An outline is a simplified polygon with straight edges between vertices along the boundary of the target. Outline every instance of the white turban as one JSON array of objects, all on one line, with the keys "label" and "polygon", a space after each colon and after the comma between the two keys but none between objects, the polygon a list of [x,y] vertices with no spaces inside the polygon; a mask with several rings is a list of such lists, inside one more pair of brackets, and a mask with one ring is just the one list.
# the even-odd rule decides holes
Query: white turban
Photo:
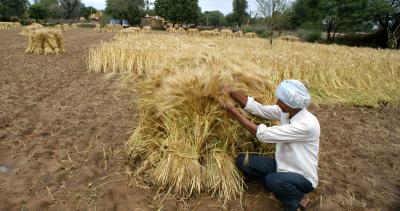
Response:
[{"label": "white turban", "polygon": [[284,103],[290,107],[296,109],[303,109],[309,106],[311,99],[307,89],[304,84],[297,80],[283,80],[279,85],[276,90],[276,97]]}]

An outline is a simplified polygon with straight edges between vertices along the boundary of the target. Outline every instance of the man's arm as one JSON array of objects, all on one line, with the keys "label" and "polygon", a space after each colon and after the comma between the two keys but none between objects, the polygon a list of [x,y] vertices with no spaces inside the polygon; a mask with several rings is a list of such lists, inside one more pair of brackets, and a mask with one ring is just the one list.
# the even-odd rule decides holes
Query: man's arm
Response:
[{"label": "man's arm", "polygon": [[230,87],[227,86],[223,87],[223,92],[227,93],[230,97],[231,98],[237,102],[244,108],[246,106],[248,97],[240,93],[240,92],[233,89]]},{"label": "man's arm", "polygon": [[232,99],[239,103],[241,107],[245,109],[245,111],[246,111],[254,115],[264,118],[272,120],[280,120],[282,111],[277,105],[267,106],[262,105],[254,100],[254,98],[250,97],[248,97],[228,86],[224,86],[222,89],[222,92],[229,95],[231,99]]},{"label": "man's arm", "polygon": [[224,104],[222,104],[224,107],[233,117],[235,119],[252,134],[255,136],[256,136],[257,130],[257,125],[248,119],[243,115],[234,107],[230,105]]}]

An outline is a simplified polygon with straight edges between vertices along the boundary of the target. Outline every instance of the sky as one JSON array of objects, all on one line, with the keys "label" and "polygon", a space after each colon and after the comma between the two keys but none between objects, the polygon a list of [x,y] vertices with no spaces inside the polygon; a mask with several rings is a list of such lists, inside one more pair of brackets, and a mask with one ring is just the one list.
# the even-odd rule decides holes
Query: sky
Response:
[{"label": "sky", "polygon": [[[199,0],[199,5],[202,9],[203,12],[206,11],[218,10],[225,14],[232,12],[232,0]],[[92,6],[96,8],[101,10],[105,8],[105,0],[82,0],[83,3],[87,6]],[[255,4],[256,0],[247,0],[249,5],[249,10],[254,11],[256,10],[256,6]],[[154,2],[154,0],[150,0],[150,2]]]}]

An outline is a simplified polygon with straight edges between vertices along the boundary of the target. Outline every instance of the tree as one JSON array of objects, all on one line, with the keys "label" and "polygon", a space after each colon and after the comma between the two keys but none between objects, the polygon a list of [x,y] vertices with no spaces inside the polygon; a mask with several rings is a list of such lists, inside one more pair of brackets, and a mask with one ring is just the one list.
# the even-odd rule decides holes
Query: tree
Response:
[{"label": "tree", "polygon": [[232,26],[236,24],[234,17],[234,14],[232,13],[230,13],[225,16],[225,21],[224,26]]},{"label": "tree", "polygon": [[29,4],[28,0],[0,0],[0,20],[9,21],[14,18],[18,18],[21,19],[25,14],[29,6]]},{"label": "tree", "polygon": [[258,13],[263,17],[265,18],[269,27],[271,31],[271,38],[270,42],[272,42],[272,35],[274,30],[278,30],[280,35],[283,27],[289,22],[289,16],[286,11],[288,6],[288,1],[286,0],[256,0],[257,8]]},{"label": "tree", "polygon": [[233,0],[233,18],[236,24],[240,27],[246,22],[249,17],[248,12],[247,14],[248,5],[247,0]]},{"label": "tree", "polygon": [[62,9],[64,18],[69,20],[70,19],[75,19],[79,17],[81,5],[81,1],[79,0],[59,0],[61,8]]},{"label": "tree", "polygon": [[43,7],[48,11],[48,14],[50,18],[63,18],[63,11],[59,4],[58,0],[40,0],[36,2]]},{"label": "tree", "polygon": [[91,6],[87,7],[82,3],[80,12],[80,16],[86,18],[84,19],[89,20],[90,16],[93,14],[97,12],[97,10],[93,7]]},{"label": "tree", "polygon": [[199,19],[201,13],[201,9],[198,5],[198,0],[156,0],[155,3],[154,2],[156,14],[167,19],[173,23],[174,25],[177,23],[196,23]]},{"label": "tree", "polygon": [[377,33],[377,39],[381,41],[380,45],[391,48],[400,48],[400,0],[377,0],[373,1],[371,0],[368,7],[367,11],[374,23],[378,25],[379,29]]},{"label": "tree", "polygon": [[127,19],[128,21],[131,25],[140,23],[140,17],[144,14],[145,6],[144,0],[107,0],[106,3],[106,13],[112,17],[118,19]]},{"label": "tree", "polygon": [[202,15],[201,19],[201,23],[204,25],[208,26],[221,27],[224,23],[225,20],[223,19],[225,18],[223,13],[219,11],[205,11]]},{"label": "tree", "polygon": [[360,0],[356,1],[350,0],[299,0],[294,3],[292,10],[293,15],[292,20],[295,20],[295,25],[302,25],[306,23],[309,25],[315,24],[317,26],[321,25],[325,27],[328,41],[333,41],[337,32],[340,31],[354,31],[355,29],[362,28],[362,25],[366,24],[368,21],[366,9],[368,6],[370,0]]},{"label": "tree", "polygon": [[37,21],[47,19],[49,15],[48,11],[49,10],[40,4],[38,3],[34,3],[29,9],[29,16]]}]

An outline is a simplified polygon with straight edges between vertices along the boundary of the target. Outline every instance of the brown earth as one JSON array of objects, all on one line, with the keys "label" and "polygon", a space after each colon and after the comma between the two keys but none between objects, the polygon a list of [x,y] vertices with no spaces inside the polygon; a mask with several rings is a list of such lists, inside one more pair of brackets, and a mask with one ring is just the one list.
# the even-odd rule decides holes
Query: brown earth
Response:
[{"label": "brown earth", "polygon": [[[48,56],[25,55],[24,50],[27,45],[27,37],[18,36],[19,30],[0,30],[0,206],[0,210],[152,210],[158,208],[163,204],[163,210],[221,210],[217,200],[205,194],[185,200],[159,196],[153,188],[133,183],[124,158],[124,144],[135,125],[134,93],[119,86],[119,79],[117,75],[91,73],[86,71],[86,57],[88,48],[94,44],[112,38],[113,34],[98,33],[88,29],[78,29],[64,33],[66,53],[62,55]],[[314,106],[310,109],[319,119],[322,128],[320,158],[320,185],[311,196],[310,210],[400,210],[400,164],[399,160],[400,144],[400,108],[370,108],[343,106]],[[279,210],[279,203],[258,185],[249,185],[243,206],[236,202],[228,203],[227,210]]]}]

